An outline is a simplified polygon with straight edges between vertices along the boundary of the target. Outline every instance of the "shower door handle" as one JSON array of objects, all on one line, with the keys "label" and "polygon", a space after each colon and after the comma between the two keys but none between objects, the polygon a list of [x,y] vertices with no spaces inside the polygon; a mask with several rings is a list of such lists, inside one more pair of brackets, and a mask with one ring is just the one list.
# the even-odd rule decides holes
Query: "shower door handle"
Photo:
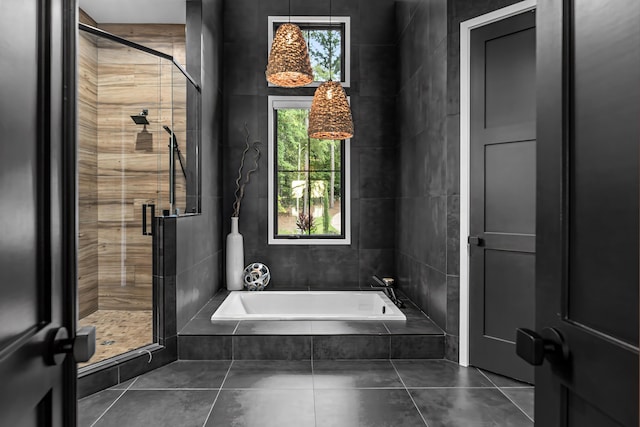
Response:
[{"label": "shower door handle", "polygon": [[[151,231],[147,231],[148,227],[147,226],[147,206],[149,206],[150,210],[152,225],[153,223],[153,218],[155,218],[155,204],[143,204],[142,207],[142,234],[146,236],[147,235],[151,235],[154,233]],[[152,226],[152,231],[153,229],[153,224]]]}]

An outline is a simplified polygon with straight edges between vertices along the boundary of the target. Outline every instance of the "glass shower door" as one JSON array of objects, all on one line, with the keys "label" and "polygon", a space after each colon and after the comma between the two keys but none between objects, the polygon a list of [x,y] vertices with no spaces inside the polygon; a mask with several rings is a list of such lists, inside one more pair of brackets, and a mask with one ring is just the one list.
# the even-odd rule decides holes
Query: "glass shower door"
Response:
[{"label": "glass shower door", "polygon": [[163,70],[166,60],[119,43],[80,31],[79,84],[79,158],[78,162],[79,228],[78,268],[79,272],[79,325],[96,325],[96,353],[88,365],[140,348],[154,342],[153,320],[152,251],[153,218],[167,207],[168,191],[164,188],[168,169],[162,166],[162,157],[167,151],[167,134],[163,126],[172,125],[171,101],[163,99],[164,85]]}]

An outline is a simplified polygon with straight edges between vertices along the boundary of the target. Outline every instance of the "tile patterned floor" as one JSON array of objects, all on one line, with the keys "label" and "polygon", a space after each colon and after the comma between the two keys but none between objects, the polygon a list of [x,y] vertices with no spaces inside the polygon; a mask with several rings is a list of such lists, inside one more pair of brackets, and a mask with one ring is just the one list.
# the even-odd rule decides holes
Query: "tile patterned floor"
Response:
[{"label": "tile patterned floor", "polygon": [[374,360],[272,361],[178,361],[110,389],[94,394],[79,401],[79,426],[123,426],[272,427],[376,427],[380,426],[407,427],[470,427],[533,426],[533,387],[473,368],[464,368],[446,360]]},{"label": "tile patterned floor", "polygon": [[79,327],[90,325],[96,326],[96,351],[93,357],[86,363],[78,364],[79,368],[140,348],[153,342],[152,321],[152,310],[144,310],[130,311],[124,310],[99,310],[79,320]]}]

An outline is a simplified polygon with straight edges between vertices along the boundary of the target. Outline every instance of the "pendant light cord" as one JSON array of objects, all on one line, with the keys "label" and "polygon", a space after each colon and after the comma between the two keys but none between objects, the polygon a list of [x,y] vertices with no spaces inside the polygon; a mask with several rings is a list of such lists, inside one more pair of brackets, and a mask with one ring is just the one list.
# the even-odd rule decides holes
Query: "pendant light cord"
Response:
[{"label": "pendant light cord", "polygon": [[332,27],[332,0],[329,0],[329,54],[329,81],[332,81]]}]

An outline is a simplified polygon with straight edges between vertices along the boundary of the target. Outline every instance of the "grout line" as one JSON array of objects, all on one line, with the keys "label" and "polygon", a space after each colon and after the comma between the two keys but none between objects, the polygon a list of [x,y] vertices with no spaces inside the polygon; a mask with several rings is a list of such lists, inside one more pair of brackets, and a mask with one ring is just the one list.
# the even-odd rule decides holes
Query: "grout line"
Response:
[{"label": "grout line", "polygon": [[391,331],[389,329],[384,321],[380,322],[382,323],[387,332],[387,334],[392,335]]},{"label": "grout line", "polygon": [[136,377],[132,383],[125,389],[121,392],[119,396],[106,408],[102,413],[90,426],[91,427],[95,426],[98,422],[116,403],[135,383],[137,381],[138,377]]},{"label": "grout line", "polygon": [[139,378],[139,376],[135,378],[130,385],[125,388],[124,391],[126,391],[130,390],[137,381]]},{"label": "grout line", "polygon": [[431,386],[433,387],[425,386],[417,386],[415,387],[406,387],[409,389],[422,390],[443,389],[493,389],[496,387],[488,386],[484,387],[480,386],[469,387],[457,386]]},{"label": "grout line", "polygon": [[394,387],[388,386],[390,387],[341,387],[337,386],[339,387],[324,387],[316,388],[315,390],[325,391],[332,390],[387,390],[405,390],[405,387],[400,386]]},{"label": "grout line", "polygon": [[[195,319],[200,313],[204,308],[208,306],[211,301],[215,298],[215,293],[198,311],[194,314],[187,324],[191,321]],[[216,293],[217,295],[217,292]]]},{"label": "grout line", "polygon": [[508,386],[500,387],[498,388],[505,389],[532,389],[536,388],[532,385],[528,385],[530,386]]},{"label": "grout line", "polygon": [[137,388],[134,390],[139,391],[143,390],[146,391],[207,391],[218,390],[218,388],[205,387],[201,388],[187,388],[183,387],[179,388],[168,388],[146,387],[144,388]]},{"label": "grout line", "polygon": [[499,388],[488,376],[484,374],[484,373],[481,369],[477,368],[475,368],[477,372],[478,372],[483,376],[492,384],[494,388]]},{"label": "grout line", "polygon": [[529,419],[533,422],[535,423],[535,422],[532,417],[529,416],[524,410],[499,387],[481,370],[477,368],[475,369],[482,374],[485,378],[494,385],[496,389],[497,389],[516,407]]},{"label": "grout line", "polygon": [[212,413],[214,407],[223,388],[225,382],[233,365],[234,361],[232,360],[229,365],[229,367],[226,374],[225,375],[216,395],[209,411],[207,415],[203,424],[203,427],[205,427]]},{"label": "grout line", "polygon": [[312,380],[312,394],[313,402],[314,418],[314,422],[317,427],[318,423],[316,407],[316,401],[315,396],[316,398],[315,390],[316,392],[315,383],[314,363],[313,354],[313,336],[311,336],[311,352],[310,356]]},{"label": "grout line", "polygon": [[389,361],[393,367],[405,390],[409,396],[424,423],[426,427],[430,427],[417,405],[414,399],[406,385],[404,381],[400,375],[394,363],[393,364],[393,360],[389,359]]},{"label": "grout line", "polygon": [[[295,391],[302,391],[306,390],[309,391],[313,391],[313,389],[308,387],[301,387],[281,386],[276,387],[270,387],[254,388],[248,387],[250,388],[240,387],[230,387],[223,389],[226,391],[272,391],[276,390]],[[327,389],[321,388],[317,390],[346,390],[344,389],[337,388],[331,389]],[[357,388],[360,389],[366,389],[364,388]]]},{"label": "grout line", "polygon": [[239,320],[231,335],[229,335],[229,339],[231,340],[231,359],[234,360],[235,360],[235,341],[234,337],[236,336],[235,334],[240,324],[240,322]]}]

